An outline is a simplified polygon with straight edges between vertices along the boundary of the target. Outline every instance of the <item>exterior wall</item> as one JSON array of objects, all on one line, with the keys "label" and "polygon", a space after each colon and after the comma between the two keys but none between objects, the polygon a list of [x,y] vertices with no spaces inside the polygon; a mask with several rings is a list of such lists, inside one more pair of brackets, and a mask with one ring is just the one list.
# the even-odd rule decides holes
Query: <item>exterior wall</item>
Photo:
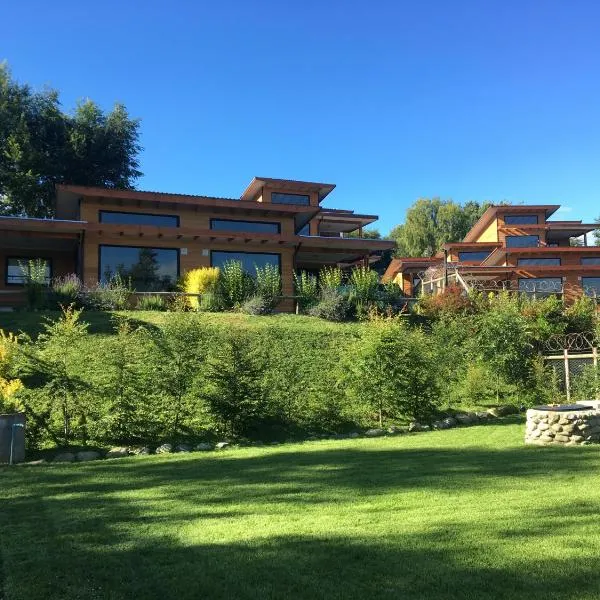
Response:
[{"label": "exterior wall", "polygon": [[494,219],[490,224],[475,241],[480,242],[494,243],[498,242],[498,220]]}]

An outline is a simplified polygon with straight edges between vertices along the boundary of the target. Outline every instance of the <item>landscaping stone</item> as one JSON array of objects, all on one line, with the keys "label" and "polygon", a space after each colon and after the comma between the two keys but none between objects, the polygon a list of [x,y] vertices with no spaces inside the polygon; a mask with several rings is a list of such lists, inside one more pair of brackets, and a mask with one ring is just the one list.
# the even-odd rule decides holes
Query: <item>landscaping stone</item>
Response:
[{"label": "landscaping stone", "polygon": [[600,411],[595,407],[591,407],[587,410],[567,413],[549,410],[533,409],[527,410],[527,423],[525,433],[525,444],[561,445],[573,446],[600,442],[600,425],[596,424],[600,418]]},{"label": "landscaping stone", "polygon": [[378,428],[373,428],[366,431],[365,431],[364,435],[367,437],[377,437],[384,436],[386,432],[382,429]]},{"label": "landscaping stone", "polygon": [[395,426],[390,426],[387,430],[388,433],[393,435],[405,433],[405,429],[403,427]]},{"label": "landscaping stone", "polygon": [[176,452],[187,453],[191,452],[192,449],[191,446],[190,446],[186,444],[179,444],[175,449]]},{"label": "landscaping stone", "polygon": [[218,442],[215,446],[216,449],[224,449],[230,446],[231,445],[227,442]]},{"label": "landscaping stone", "polygon": [[448,429],[450,427],[443,421],[436,421],[432,423],[432,428],[438,430]]},{"label": "landscaping stone", "polygon": [[77,461],[82,462],[96,460],[100,459],[101,456],[99,452],[95,451],[81,451],[76,453],[75,458]]},{"label": "landscaping stone", "polygon": [[446,428],[450,428],[454,427],[458,425],[458,421],[454,418],[452,417],[448,417],[441,421],[445,424]]},{"label": "landscaping stone", "polygon": [[111,459],[112,458],[120,458],[125,457],[129,455],[129,449],[126,447],[113,447],[107,452],[106,457],[107,458]]},{"label": "landscaping stone", "polygon": [[70,452],[63,452],[54,456],[53,461],[54,462],[73,462],[75,459],[75,454]]},{"label": "landscaping stone", "polygon": [[152,450],[148,447],[142,447],[135,452],[136,455],[150,455],[152,454]]},{"label": "landscaping stone", "polygon": [[160,445],[160,446],[156,448],[156,454],[171,453],[172,453],[173,449],[171,444],[167,443],[165,443]]},{"label": "landscaping stone", "polygon": [[414,421],[409,424],[408,431],[411,432],[419,432],[423,430],[423,425],[415,421]]},{"label": "landscaping stone", "polygon": [[476,416],[475,418],[470,414],[458,414],[454,417],[458,423],[462,425],[469,425],[477,421],[477,420]]},{"label": "landscaping stone", "polygon": [[213,449],[212,444],[211,444],[207,442],[201,442],[195,446],[195,450],[202,451],[209,451]]},{"label": "landscaping stone", "polygon": [[491,416],[488,412],[482,411],[475,413],[478,419],[481,420],[488,420]]},{"label": "landscaping stone", "polygon": [[352,432],[348,434],[348,437],[351,439],[355,439],[360,437],[360,434],[357,432]]}]

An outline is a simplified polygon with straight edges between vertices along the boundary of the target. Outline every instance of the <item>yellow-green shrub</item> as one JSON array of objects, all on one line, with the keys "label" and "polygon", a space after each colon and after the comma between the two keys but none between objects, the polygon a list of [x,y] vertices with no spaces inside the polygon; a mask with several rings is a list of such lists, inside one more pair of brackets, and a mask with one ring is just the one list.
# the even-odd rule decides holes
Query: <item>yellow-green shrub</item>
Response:
[{"label": "yellow-green shrub", "polygon": [[[215,292],[219,277],[219,269],[216,267],[200,267],[186,272],[184,276],[182,287],[184,292],[188,294],[202,294]],[[194,310],[198,310],[200,306],[200,298],[197,296],[187,296],[187,303],[190,308]]]}]

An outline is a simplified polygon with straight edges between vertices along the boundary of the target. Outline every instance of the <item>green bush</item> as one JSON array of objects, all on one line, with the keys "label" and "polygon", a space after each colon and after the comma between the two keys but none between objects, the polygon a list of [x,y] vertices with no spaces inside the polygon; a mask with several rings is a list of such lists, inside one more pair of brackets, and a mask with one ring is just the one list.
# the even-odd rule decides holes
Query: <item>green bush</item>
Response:
[{"label": "green bush", "polygon": [[332,266],[334,267],[325,267],[320,270],[319,275],[319,288],[322,293],[333,290],[338,291],[342,285],[343,281],[343,271],[338,267]]},{"label": "green bush", "polygon": [[81,295],[82,299],[82,303],[86,309],[103,311],[124,310],[130,306],[133,294],[133,290],[127,281],[117,274],[109,280],[105,282],[100,282],[84,289]]},{"label": "green bush", "polygon": [[263,296],[257,295],[245,300],[240,307],[240,311],[245,314],[258,316],[259,315],[266,315],[272,313],[272,308],[270,303]]},{"label": "green bush", "polygon": [[46,291],[48,287],[46,280],[46,261],[39,259],[32,259],[23,264],[19,264],[20,269],[24,280],[24,287],[26,295],[26,300],[28,309],[33,310],[44,308],[46,304]]},{"label": "green bush", "polygon": [[167,309],[167,304],[164,297],[159,295],[144,295],[139,298],[137,304],[137,309],[145,311],[163,311]]},{"label": "green bush", "polygon": [[255,295],[262,299],[268,312],[272,312],[280,301],[282,290],[281,274],[277,266],[271,264],[267,264],[262,267],[255,267],[256,274],[255,283]]},{"label": "green bush", "polygon": [[319,294],[319,285],[317,277],[305,271],[301,271],[300,274],[294,273],[295,292],[300,310],[304,312],[308,310],[318,302]]},{"label": "green bush", "polygon": [[241,261],[229,261],[224,264],[220,270],[220,275],[218,285],[219,294],[223,304],[226,309],[231,309],[239,307],[242,303],[254,294],[255,285],[252,277],[244,271]]},{"label": "green bush", "polygon": [[55,278],[52,282],[52,293],[54,303],[59,306],[66,306],[79,304],[81,299],[81,294],[83,286],[79,278],[74,274],[69,274],[62,277]]},{"label": "green bush", "polygon": [[321,293],[319,300],[314,306],[309,309],[308,314],[327,320],[337,322],[345,321],[351,318],[352,314],[352,307],[346,296],[345,296],[334,288],[324,288]]}]

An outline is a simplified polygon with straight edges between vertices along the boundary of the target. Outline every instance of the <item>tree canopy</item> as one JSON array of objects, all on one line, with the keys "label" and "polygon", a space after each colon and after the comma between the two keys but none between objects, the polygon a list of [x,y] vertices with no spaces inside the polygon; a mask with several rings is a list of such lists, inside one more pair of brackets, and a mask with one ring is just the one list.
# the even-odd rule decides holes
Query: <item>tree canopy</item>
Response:
[{"label": "tree canopy", "polygon": [[132,188],[136,179],[140,176],[138,156],[141,150],[139,143],[139,120],[130,118],[124,105],[116,103],[111,111],[106,113],[95,103],[88,99],[80,102],[72,113],[65,113],[61,108],[58,92],[51,89],[35,91],[28,85],[19,83],[13,79],[7,65],[0,62],[0,214],[12,214],[39,217],[52,216],[54,211],[54,187],[58,182],[114,188]]},{"label": "tree canopy", "polygon": [[405,222],[395,227],[390,233],[389,237],[395,240],[397,245],[396,256],[428,257],[433,256],[445,243],[461,241],[473,225],[488,207],[489,203],[480,203],[471,201],[461,205],[450,200],[442,200],[438,198],[420,198],[407,210]]}]

